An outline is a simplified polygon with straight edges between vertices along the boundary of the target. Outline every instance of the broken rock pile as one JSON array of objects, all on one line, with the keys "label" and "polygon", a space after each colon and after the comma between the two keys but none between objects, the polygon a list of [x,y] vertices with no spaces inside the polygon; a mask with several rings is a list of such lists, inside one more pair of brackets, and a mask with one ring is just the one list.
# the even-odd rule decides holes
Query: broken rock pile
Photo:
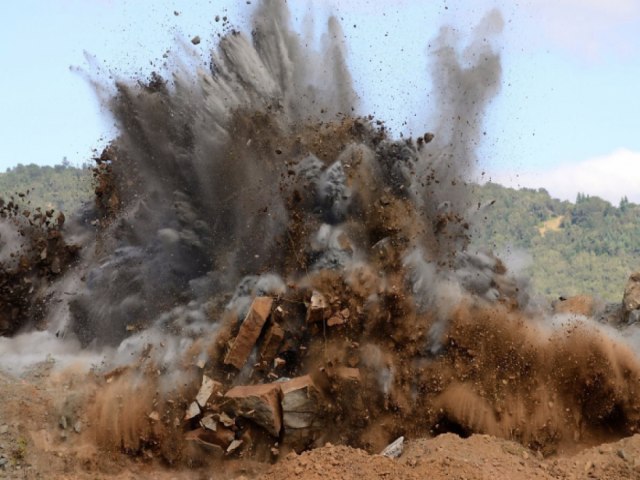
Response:
[{"label": "broken rock pile", "polygon": [[[284,315],[284,310],[272,297],[256,297],[221,362],[227,367],[221,382],[203,374],[200,388],[185,412],[184,420],[190,429],[185,435],[186,441],[221,456],[248,450],[253,454],[265,456],[279,456],[281,446],[299,451],[322,444],[326,438],[324,417],[330,407],[331,391],[318,385],[329,386],[329,376],[325,369],[318,370],[315,381],[309,373],[292,377],[284,376],[284,372],[297,371],[291,366],[287,367],[287,349],[292,349],[283,326],[275,319]],[[330,312],[321,294],[314,291],[307,306],[308,321],[313,322],[328,317]],[[340,368],[332,375],[346,382],[358,382],[360,371],[356,368]],[[226,387],[249,372],[251,383]],[[304,351],[305,347],[297,344],[296,349]],[[326,325],[331,325],[329,317]]]}]

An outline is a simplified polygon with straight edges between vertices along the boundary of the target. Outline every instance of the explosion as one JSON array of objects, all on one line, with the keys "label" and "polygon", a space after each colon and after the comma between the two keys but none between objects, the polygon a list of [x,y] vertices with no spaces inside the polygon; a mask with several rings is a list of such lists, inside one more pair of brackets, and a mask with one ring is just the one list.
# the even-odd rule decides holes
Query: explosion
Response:
[{"label": "explosion", "polygon": [[[503,25],[499,12],[489,12],[462,53],[453,30],[444,27],[435,41],[431,66],[441,111],[433,132],[414,139],[393,139],[382,121],[358,114],[358,102],[346,64],[340,25],[331,17],[320,51],[313,51],[290,29],[287,9],[282,1],[263,0],[254,13],[251,37],[233,30],[221,39],[208,69],[178,65],[170,79],[154,74],[147,82],[117,81],[115,93],[106,100],[121,132],[97,160],[95,171],[96,201],[75,218],[22,212],[12,203],[4,205],[0,254],[0,326],[4,334],[19,334],[0,345],[0,354],[8,357],[15,345],[51,338],[75,352],[90,351],[102,356],[89,397],[92,434],[100,447],[138,454],[152,450],[171,463],[240,454],[268,461],[291,449],[300,451],[332,442],[378,451],[397,436],[486,433],[518,441],[546,454],[569,442],[587,444],[631,434],[640,426],[638,391],[640,363],[632,350],[595,323],[582,318],[554,324],[550,315],[530,302],[528,288],[493,253],[470,250],[469,239],[482,206],[475,205],[470,178],[486,105],[500,91],[501,65],[493,41]],[[19,248],[4,239],[21,237],[26,243]]]}]

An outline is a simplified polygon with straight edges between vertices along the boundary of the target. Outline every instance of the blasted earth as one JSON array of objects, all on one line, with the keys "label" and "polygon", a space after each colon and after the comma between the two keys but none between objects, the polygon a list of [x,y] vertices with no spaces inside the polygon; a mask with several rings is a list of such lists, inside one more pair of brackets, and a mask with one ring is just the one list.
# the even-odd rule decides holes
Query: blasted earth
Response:
[{"label": "blasted earth", "polygon": [[436,119],[430,132],[416,139],[392,138],[382,121],[361,114],[344,56],[344,42],[339,23],[331,17],[317,51],[291,29],[284,2],[264,0],[255,8],[250,34],[229,29],[211,54],[210,65],[191,66],[175,54],[174,71],[167,79],[155,74],[147,81],[94,79],[97,93],[116,120],[120,132],[98,158],[94,172],[96,200],[74,217],[51,211],[28,211],[8,197],[2,203],[0,258],[0,356],[4,365],[23,365],[48,352],[64,367],[80,360],[92,368],[86,375],[88,428],[98,448],[137,455],[147,451],[173,465],[241,455],[265,462],[331,442],[377,452],[397,437],[420,438],[446,432],[494,434],[548,455],[566,444],[590,445],[631,435],[640,427],[640,361],[621,335],[584,317],[553,315],[548,306],[532,300],[527,284],[490,251],[472,251],[468,242],[486,207],[477,203],[470,184],[486,106],[500,90],[501,66],[495,43],[503,24],[499,12],[489,12],[465,46],[448,27],[431,43],[431,70],[438,111],[424,113]]}]

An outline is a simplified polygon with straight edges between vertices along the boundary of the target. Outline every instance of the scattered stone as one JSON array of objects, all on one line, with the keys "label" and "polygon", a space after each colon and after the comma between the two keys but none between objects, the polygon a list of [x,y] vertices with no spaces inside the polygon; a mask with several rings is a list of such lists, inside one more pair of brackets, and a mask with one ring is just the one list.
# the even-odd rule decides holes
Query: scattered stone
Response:
[{"label": "scattered stone", "polygon": [[80,434],[82,430],[82,422],[79,420],[77,420],[74,424],[73,428],[75,432],[75,433]]},{"label": "scattered stone", "polygon": [[390,458],[395,459],[401,456],[403,452],[404,444],[404,436],[401,436],[394,441],[385,448],[381,453],[381,455]]},{"label": "scattered stone", "polygon": [[225,397],[231,400],[230,404],[233,409],[235,414],[242,416],[251,420],[269,432],[273,437],[278,437],[282,428],[282,412],[281,403],[282,391],[279,383],[274,383],[270,384],[245,386],[238,386],[233,388],[226,393]]},{"label": "scattered stone", "polygon": [[284,339],[285,331],[276,323],[272,323],[268,330],[267,330],[261,350],[260,355],[261,360],[269,364],[274,360]]},{"label": "scattered stone", "polygon": [[201,411],[199,405],[194,400],[189,406],[185,414],[184,420],[189,420],[196,417],[196,416],[200,415]]},{"label": "scattered stone", "polygon": [[222,457],[226,449],[234,439],[233,432],[229,431],[227,435],[221,435],[220,432],[211,432],[200,428],[186,433],[184,438],[186,442],[198,446],[208,453]]},{"label": "scattered stone", "polygon": [[307,323],[314,323],[323,321],[329,316],[330,312],[327,301],[323,295],[319,292],[313,290],[307,309],[307,315],[306,319]]},{"label": "scattered stone", "polygon": [[285,429],[302,429],[314,427],[318,422],[318,414],[320,392],[309,375],[305,375],[281,383],[282,399],[283,424]]},{"label": "scattered stone", "polygon": [[231,418],[231,417],[224,412],[219,415],[219,421],[226,427],[230,427],[235,424],[235,420]]},{"label": "scattered stone", "polygon": [[199,36],[197,35],[191,39],[191,43],[194,45],[197,45],[201,43],[201,40]]},{"label": "scattered stone", "polygon": [[4,424],[0,426],[0,434],[4,434],[8,432],[8,425],[6,424]]},{"label": "scattered stone", "polygon": [[347,322],[342,318],[337,316],[332,316],[327,322],[327,326],[331,327],[343,324]]},{"label": "scattered stone", "polygon": [[68,427],[68,422],[66,416],[61,416],[60,420],[59,421],[59,426],[64,430],[66,430]]},{"label": "scattered stone", "polygon": [[617,455],[622,459],[626,461],[630,461],[630,458],[626,451],[622,449],[618,449],[620,450],[617,450]]},{"label": "scattered stone", "polygon": [[202,408],[204,408],[209,399],[215,390],[219,390],[222,388],[222,384],[212,379],[206,375],[203,375],[202,385],[197,395],[195,400],[198,405]]},{"label": "scattered stone", "polygon": [[[213,415],[207,415],[201,419],[200,424],[205,429],[213,431],[217,431],[217,423],[215,419],[214,420]],[[229,425],[225,425],[227,426],[231,426],[230,423]]]},{"label": "scattered stone", "polygon": [[430,143],[435,137],[434,133],[428,132],[424,134],[423,139],[425,144]]},{"label": "scattered stone", "polygon": [[236,450],[242,445],[243,441],[241,440],[233,440],[227,448],[226,451],[227,454],[231,453]]},{"label": "scattered stone", "polygon": [[160,420],[160,416],[158,412],[156,411],[152,411],[148,416],[148,418],[156,422],[157,422]]},{"label": "scattered stone", "polygon": [[273,301],[271,297],[256,297],[251,305],[249,310],[231,347],[224,360],[225,364],[234,366],[239,370],[244,366],[255,344],[259,337],[263,327],[270,314]]}]

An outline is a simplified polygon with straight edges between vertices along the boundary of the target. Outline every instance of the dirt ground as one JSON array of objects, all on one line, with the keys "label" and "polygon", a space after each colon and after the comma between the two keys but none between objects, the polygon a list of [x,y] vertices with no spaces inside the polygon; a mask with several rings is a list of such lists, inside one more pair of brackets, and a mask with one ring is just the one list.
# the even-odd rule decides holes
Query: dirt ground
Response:
[{"label": "dirt ground", "polygon": [[465,439],[453,434],[444,434],[433,438],[407,440],[402,456],[395,460],[344,446],[329,445],[298,455],[290,453],[273,465],[263,464],[240,458],[190,468],[184,465],[171,467],[161,463],[150,455],[134,458],[119,452],[98,451],[91,439],[91,420],[82,412],[81,396],[75,394],[83,389],[82,382],[59,382],[51,371],[51,365],[44,364],[19,378],[0,372],[0,478],[17,479],[120,480],[141,478],[162,480],[201,479],[259,479],[270,480],[298,478],[305,480],[320,479],[406,478],[455,479],[580,479],[584,478],[613,479],[640,479],[640,435],[574,452],[564,452],[546,458],[513,442],[486,435],[474,435]]}]

